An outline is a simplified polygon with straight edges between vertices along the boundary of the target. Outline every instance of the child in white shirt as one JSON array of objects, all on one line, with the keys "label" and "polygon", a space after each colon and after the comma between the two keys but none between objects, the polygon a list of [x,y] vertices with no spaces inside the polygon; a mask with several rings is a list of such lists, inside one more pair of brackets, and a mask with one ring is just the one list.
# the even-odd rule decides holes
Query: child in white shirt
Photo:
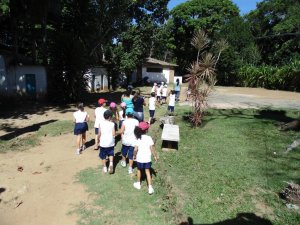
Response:
[{"label": "child in white shirt", "polygon": [[151,124],[152,120],[153,122],[155,112],[155,108],[156,102],[155,93],[153,92],[152,91],[151,96],[149,99],[149,119],[148,123]]},{"label": "child in white shirt", "polygon": [[116,135],[115,128],[115,124],[111,121],[112,117],[112,113],[109,109],[104,112],[104,121],[100,123],[99,128],[99,143],[100,149],[99,156],[102,161],[103,168],[103,172],[106,173],[107,171],[106,162],[106,158],[108,155],[109,159],[109,170],[108,170],[110,174],[113,174],[113,160],[114,156],[115,136]]},{"label": "child in white shirt", "polygon": [[156,90],[156,95],[157,101],[159,104],[161,100],[161,96],[162,88],[159,84]]},{"label": "child in white shirt", "polygon": [[101,98],[98,101],[99,108],[98,106],[95,110],[95,121],[94,125],[95,131],[95,143],[94,150],[98,150],[99,146],[98,140],[99,140],[98,134],[98,130],[100,122],[103,121],[104,121],[104,119],[103,115],[106,110],[104,106],[105,106],[106,100]]},{"label": "child in white shirt", "polygon": [[85,150],[86,136],[86,132],[88,129],[88,125],[87,123],[89,119],[89,115],[84,111],[84,107],[83,103],[79,103],[78,107],[78,111],[74,112],[73,114],[75,126],[74,129],[74,135],[77,135],[76,142],[77,147],[76,154],[80,155],[81,151]]},{"label": "child in white shirt", "polygon": [[123,123],[121,128],[119,132],[122,136],[122,147],[121,151],[122,155],[121,165],[122,167],[126,167],[126,158],[128,155],[129,163],[128,173],[130,174],[134,173],[132,168],[133,164],[133,160],[134,144],[136,140],[136,138],[134,134],[134,131],[135,127],[139,125],[139,124],[138,120],[133,117],[134,113],[133,109],[130,109],[130,110],[126,112],[127,118]]},{"label": "child in white shirt", "polygon": [[162,95],[161,100],[162,98],[162,103],[166,103],[167,97],[168,89],[167,85],[164,85],[162,89]]},{"label": "child in white shirt", "polygon": [[157,87],[157,83],[154,83],[152,89],[151,90],[151,94],[152,92],[156,93]]},{"label": "child in white shirt", "polygon": [[126,104],[127,103],[123,102],[119,105],[121,106],[121,110],[119,112],[119,130],[122,126],[123,121],[126,119],[126,112],[125,114],[126,110]]},{"label": "child in white shirt", "polygon": [[176,91],[172,90],[169,97],[168,111],[169,113],[173,113],[174,111],[175,105],[175,101],[176,97],[175,92]]},{"label": "child in white shirt", "polygon": [[150,172],[151,166],[151,155],[153,155],[156,162],[158,158],[155,151],[154,144],[153,140],[152,140],[151,136],[146,135],[147,132],[149,128],[149,124],[145,122],[140,122],[138,127],[135,128],[134,133],[137,139],[135,144],[134,153],[134,158],[136,158],[137,164],[137,180],[138,181],[133,184],[134,188],[138,189],[139,191],[141,188],[141,170],[145,170],[146,175],[148,184],[148,193],[153,195],[154,191],[152,184],[152,180]]}]

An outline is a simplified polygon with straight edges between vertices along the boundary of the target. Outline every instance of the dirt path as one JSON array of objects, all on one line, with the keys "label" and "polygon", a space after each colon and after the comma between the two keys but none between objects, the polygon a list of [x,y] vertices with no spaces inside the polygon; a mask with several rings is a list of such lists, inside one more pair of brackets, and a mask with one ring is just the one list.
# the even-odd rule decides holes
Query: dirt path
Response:
[{"label": "dirt path", "polygon": [[[267,90],[262,88],[251,88],[229,87],[220,87],[216,86],[214,91],[209,98],[208,102],[210,107],[215,108],[221,108],[225,109],[230,108],[269,108],[267,107],[276,108],[281,108],[300,109],[300,93],[292,92],[271,90]],[[189,104],[188,102],[182,102],[181,105]],[[185,101],[184,96],[181,96],[183,101]]]},{"label": "dirt path", "polygon": [[[85,191],[85,187],[76,181],[75,175],[80,171],[89,167],[96,168],[100,163],[97,156],[97,152],[90,148],[79,156],[75,154],[74,136],[71,134],[55,137],[46,138],[42,141],[41,145],[24,152],[11,152],[0,155],[0,171],[1,175],[0,182],[2,190],[0,196],[0,225],[9,225],[20,224],[25,225],[46,224],[53,225],[62,224],[67,225],[75,224],[78,219],[76,213],[70,214],[70,212],[82,201],[86,202],[89,197]],[[21,165],[24,170],[21,172],[17,170]],[[90,133],[88,137],[93,137]]]},{"label": "dirt path", "polygon": [[[54,137],[44,137],[42,141],[41,145],[24,152],[11,152],[4,154],[0,154],[0,225],[13,225],[17,224],[28,225],[36,225],[40,224],[55,225],[59,224],[70,225],[76,224],[78,218],[75,213],[69,214],[80,202],[89,200],[88,193],[85,192],[85,187],[76,181],[75,175],[80,171],[89,167],[97,168],[100,163],[96,152],[90,147],[80,156],[74,155],[75,147],[75,137],[71,134]],[[285,92],[277,91],[270,91],[262,89],[216,87],[216,90],[210,99],[209,104],[214,107],[221,108],[229,108],[236,107],[240,108],[270,106],[289,108],[296,108],[300,109],[300,93]],[[71,120],[74,107],[70,106],[65,109],[49,108],[25,113],[21,108],[19,112],[14,112],[10,115],[6,115],[0,118],[0,136],[9,133],[13,129],[21,128],[50,120]],[[91,128],[87,135],[89,141],[93,136],[93,129]],[[93,120],[93,108],[86,108]],[[184,101],[184,89],[181,98],[183,104],[190,104]],[[17,170],[21,165],[23,169],[22,173]]]}]

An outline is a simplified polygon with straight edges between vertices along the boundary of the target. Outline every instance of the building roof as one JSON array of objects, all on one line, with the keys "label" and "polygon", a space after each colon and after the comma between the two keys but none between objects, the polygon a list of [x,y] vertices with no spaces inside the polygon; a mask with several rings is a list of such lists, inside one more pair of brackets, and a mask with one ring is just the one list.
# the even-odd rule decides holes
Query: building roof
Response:
[{"label": "building roof", "polygon": [[170,63],[156,59],[152,58],[149,57],[148,59],[147,57],[145,62],[147,63],[156,64],[163,66],[168,66],[177,67],[178,65]]}]

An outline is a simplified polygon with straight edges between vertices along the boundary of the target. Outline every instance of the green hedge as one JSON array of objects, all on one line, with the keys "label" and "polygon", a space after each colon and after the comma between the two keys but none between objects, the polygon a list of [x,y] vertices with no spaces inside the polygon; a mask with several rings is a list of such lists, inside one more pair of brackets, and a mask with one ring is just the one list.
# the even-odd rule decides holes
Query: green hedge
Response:
[{"label": "green hedge", "polygon": [[240,68],[238,76],[244,86],[251,87],[261,87],[270,89],[274,89],[294,91],[300,91],[300,60],[296,60],[282,67],[277,67],[265,65],[257,67],[256,66],[246,65]]}]

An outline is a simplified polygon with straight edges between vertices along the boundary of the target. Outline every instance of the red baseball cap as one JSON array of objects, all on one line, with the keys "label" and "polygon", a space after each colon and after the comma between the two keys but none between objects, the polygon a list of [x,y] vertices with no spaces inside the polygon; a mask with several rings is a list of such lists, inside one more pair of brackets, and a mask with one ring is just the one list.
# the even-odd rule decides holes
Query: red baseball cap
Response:
[{"label": "red baseball cap", "polygon": [[98,101],[98,103],[99,105],[103,105],[106,101],[105,99],[100,98]]},{"label": "red baseball cap", "polygon": [[140,122],[139,124],[139,128],[145,131],[145,130],[149,129],[150,125],[146,122]]}]

